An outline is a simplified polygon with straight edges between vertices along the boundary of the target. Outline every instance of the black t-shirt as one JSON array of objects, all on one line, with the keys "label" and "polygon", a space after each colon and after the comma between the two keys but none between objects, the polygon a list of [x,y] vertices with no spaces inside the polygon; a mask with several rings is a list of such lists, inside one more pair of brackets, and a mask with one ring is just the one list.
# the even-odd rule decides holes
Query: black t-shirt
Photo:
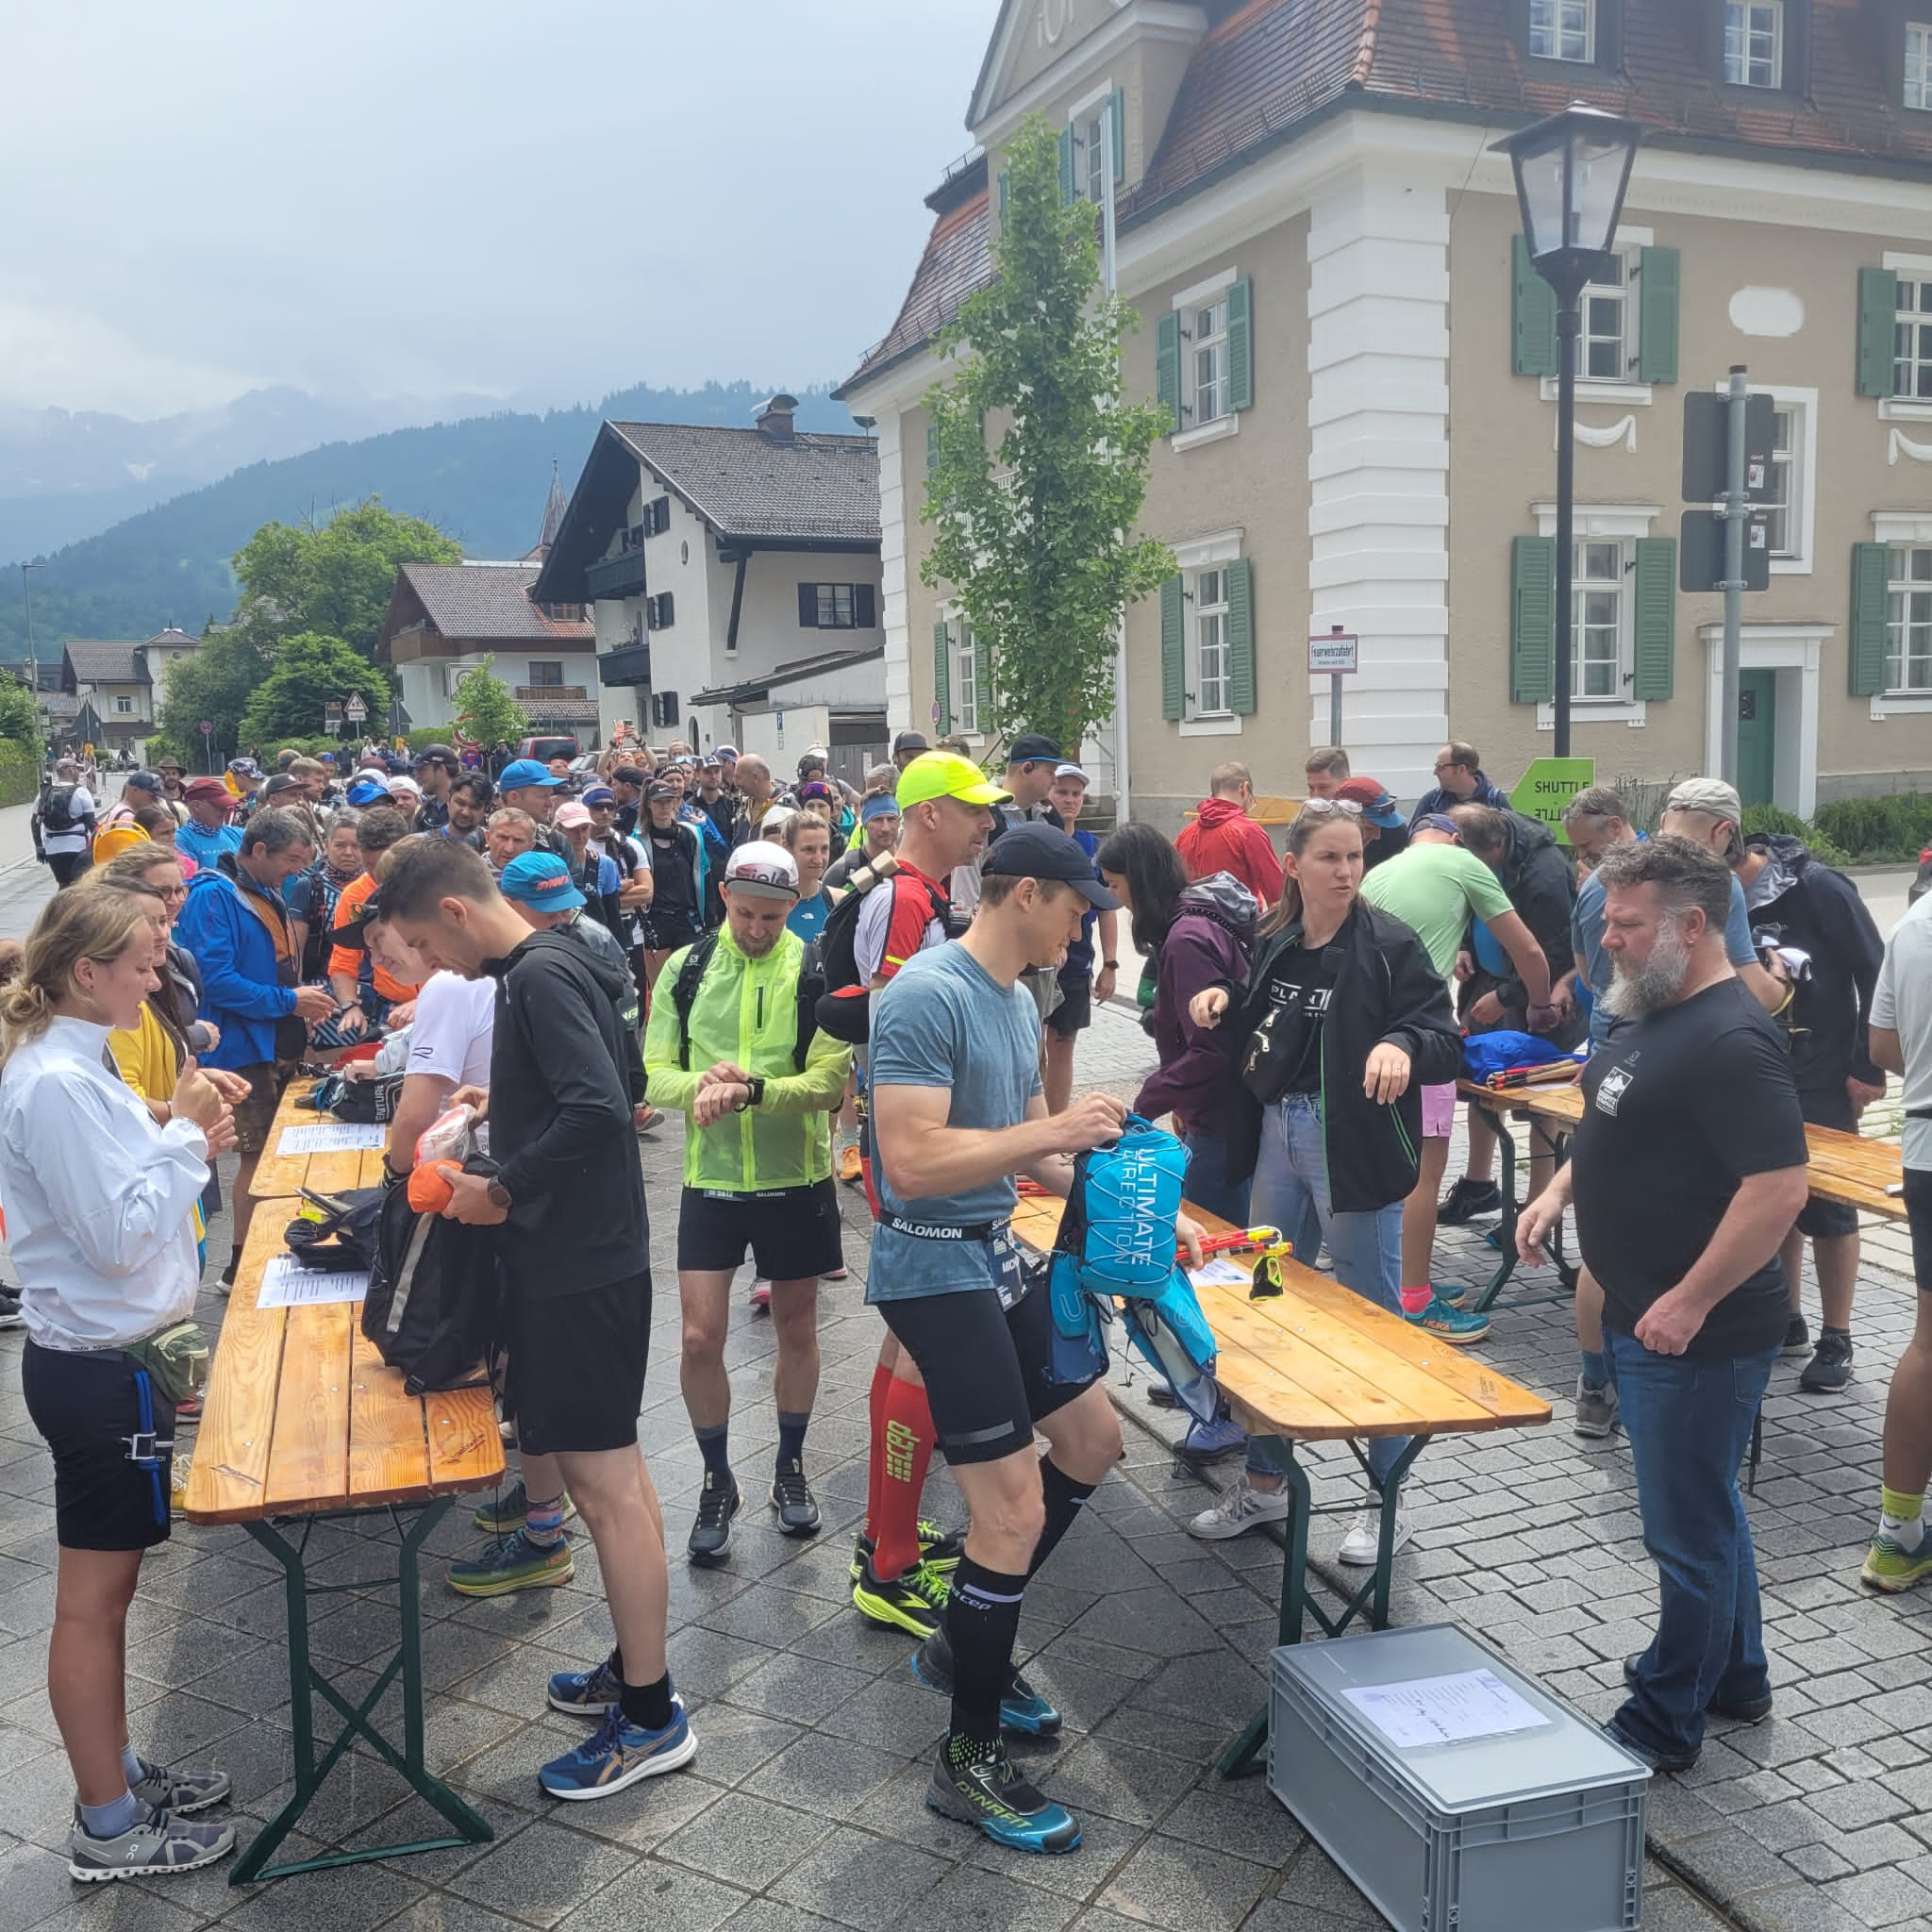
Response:
[{"label": "black t-shirt", "polygon": [[661,829],[652,824],[647,832],[653,878],[653,908],[661,911],[678,910],[695,912],[698,905],[694,851],[695,831],[675,822],[671,828]]},{"label": "black t-shirt", "polygon": [[1348,939],[1346,924],[1326,946],[1313,951],[1300,944],[1284,947],[1271,962],[1264,990],[1269,1005],[1250,1041],[1241,1075],[1254,1095],[1267,1104],[1290,1094],[1320,1091],[1322,1030]]},{"label": "black t-shirt", "polygon": [[[1574,1197],[1582,1258],[1604,1289],[1606,1323],[1628,1334],[1647,1308],[1678,1283],[1703,1254],[1744,1177],[1807,1164],[1804,1124],[1785,1049],[1775,1027],[1740,981],[1731,977],[1627,1025],[1590,1059],[1584,1074],[1585,1109],[1573,1150]],[[1691,1359],[1724,1359],[1759,1351],[1781,1341],[1790,1316],[1785,1273],[1776,1255],[1715,1306],[1686,1353]]]}]

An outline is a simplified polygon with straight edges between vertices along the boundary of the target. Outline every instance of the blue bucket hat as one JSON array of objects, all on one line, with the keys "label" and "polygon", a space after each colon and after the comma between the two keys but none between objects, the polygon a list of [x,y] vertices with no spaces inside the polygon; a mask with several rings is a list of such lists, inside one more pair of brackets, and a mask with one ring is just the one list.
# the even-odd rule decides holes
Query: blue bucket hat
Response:
[{"label": "blue bucket hat", "polygon": [[533,851],[517,856],[506,865],[497,884],[505,897],[541,912],[574,910],[586,903],[583,893],[574,884],[565,861],[552,853]]},{"label": "blue bucket hat", "polygon": [[548,770],[547,766],[534,759],[516,759],[505,767],[497,781],[499,791],[532,787],[558,787],[564,781]]}]

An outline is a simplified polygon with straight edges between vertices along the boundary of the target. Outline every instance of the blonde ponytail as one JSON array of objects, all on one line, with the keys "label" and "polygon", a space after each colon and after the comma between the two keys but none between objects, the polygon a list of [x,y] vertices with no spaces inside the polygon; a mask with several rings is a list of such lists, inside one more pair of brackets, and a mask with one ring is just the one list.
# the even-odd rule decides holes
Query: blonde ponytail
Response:
[{"label": "blonde ponytail", "polygon": [[74,968],[83,957],[105,966],[118,959],[136,942],[152,945],[151,924],[140,898],[128,892],[75,888],[60,891],[43,909],[26,940],[17,978],[0,995],[0,1063],[47,1029],[60,1003],[75,996]]}]

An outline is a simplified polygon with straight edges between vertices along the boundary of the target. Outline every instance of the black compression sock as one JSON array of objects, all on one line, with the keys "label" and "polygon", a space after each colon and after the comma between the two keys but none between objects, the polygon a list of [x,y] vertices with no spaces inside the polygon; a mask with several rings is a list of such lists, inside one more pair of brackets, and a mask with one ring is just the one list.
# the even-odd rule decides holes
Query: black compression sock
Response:
[{"label": "black compression sock", "polygon": [[776,1464],[781,1470],[790,1465],[801,1464],[803,1444],[811,1419],[809,1411],[800,1414],[780,1411],[777,1416],[778,1435]]},{"label": "black compression sock", "polygon": [[715,1478],[719,1488],[728,1490],[734,1481],[728,1459],[728,1423],[708,1428],[694,1427],[694,1434],[708,1474]]},{"label": "black compression sock", "polygon": [[1072,1526],[1088,1498],[1094,1492],[1096,1485],[1079,1483],[1062,1472],[1050,1457],[1043,1458],[1041,1467],[1045,1515],[1042,1530],[1026,1573],[1029,1578],[1035,1574]]},{"label": "black compression sock", "polygon": [[621,1692],[621,1706],[626,1721],[648,1730],[662,1730],[672,1723],[671,1682],[668,1672],[652,1684],[641,1687],[624,1684]]},{"label": "black compression sock", "polygon": [[1000,1733],[999,1707],[1008,1681],[1025,1577],[990,1571],[964,1555],[952,1579],[946,1625],[953,1652],[954,1682],[951,1728],[954,1740],[970,1740],[976,1745],[997,1748]]}]

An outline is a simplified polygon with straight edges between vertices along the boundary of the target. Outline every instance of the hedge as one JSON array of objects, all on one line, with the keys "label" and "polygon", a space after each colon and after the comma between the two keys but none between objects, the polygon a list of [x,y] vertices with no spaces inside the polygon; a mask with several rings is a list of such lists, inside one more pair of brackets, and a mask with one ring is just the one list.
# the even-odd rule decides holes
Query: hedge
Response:
[{"label": "hedge", "polygon": [[1856,860],[1916,863],[1923,849],[1932,842],[1932,794],[1898,793],[1877,797],[1847,797],[1821,807],[1814,817],[1817,828]]},{"label": "hedge", "polygon": [[1746,838],[1761,834],[1786,834],[1799,838],[1817,858],[1827,864],[1841,867],[1851,861],[1851,856],[1823,833],[1817,825],[1774,805],[1761,805],[1746,808],[1740,828]]},{"label": "hedge", "polygon": [[10,741],[0,741],[0,806],[16,806],[30,802],[37,796],[43,767],[37,750]]}]

